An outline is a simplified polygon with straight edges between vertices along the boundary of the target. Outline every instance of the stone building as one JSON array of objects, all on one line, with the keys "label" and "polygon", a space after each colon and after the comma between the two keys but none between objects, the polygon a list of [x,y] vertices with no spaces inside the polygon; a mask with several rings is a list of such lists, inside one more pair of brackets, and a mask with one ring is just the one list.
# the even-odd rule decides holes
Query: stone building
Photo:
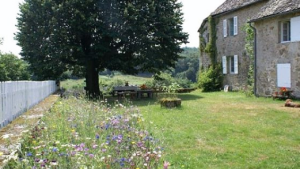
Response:
[{"label": "stone building", "polygon": [[[216,61],[222,64],[224,77],[223,85],[230,85],[235,91],[246,87],[249,67],[250,62],[245,50],[245,39],[246,35],[242,28],[248,21],[255,29],[256,34],[255,42],[257,47],[255,51],[255,94],[259,96],[270,96],[281,87],[285,87],[294,91],[295,96],[300,97],[300,6],[300,0],[226,0],[223,4],[216,9],[210,16],[215,19],[216,37],[216,49],[217,47]],[[208,29],[210,25],[208,19],[205,19],[198,30],[200,38],[200,50],[208,43],[211,35]],[[200,66],[205,69],[211,64],[211,60],[206,52],[202,50],[200,58]]]},{"label": "stone building", "polygon": [[[239,90],[244,88],[247,84],[247,79],[249,67],[250,58],[246,55],[245,46],[245,42],[246,34],[243,30],[243,26],[249,21],[254,14],[259,12],[261,7],[267,2],[264,0],[226,0],[223,4],[216,9],[211,15],[215,22],[216,31],[216,45],[217,49],[216,58],[215,58],[217,62],[222,64],[223,71],[224,77],[223,84],[231,86],[233,90]],[[207,17],[202,23],[198,31],[200,34],[200,49],[202,49],[209,41],[211,34],[209,31],[209,23]],[[211,65],[211,59],[205,51],[201,50],[200,63],[201,68],[206,69]]]},{"label": "stone building", "polygon": [[269,96],[276,91],[278,91],[280,87],[285,87],[294,91],[293,93],[296,97],[300,97],[300,0],[270,0],[261,8],[260,12],[253,16],[251,21],[256,29],[256,44],[257,48],[256,61],[256,70],[257,74],[256,79],[256,94],[263,96]]}]

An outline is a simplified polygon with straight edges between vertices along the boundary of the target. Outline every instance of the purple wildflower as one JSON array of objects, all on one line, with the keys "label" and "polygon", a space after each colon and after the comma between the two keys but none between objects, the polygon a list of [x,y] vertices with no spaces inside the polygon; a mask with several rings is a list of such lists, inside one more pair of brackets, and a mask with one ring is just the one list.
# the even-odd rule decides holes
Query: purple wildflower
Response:
[{"label": "purple wildflower", "polygon": [[58,150],[57,146],[56,148],[55,146],[52,150],[53,152],[57,152]]}]

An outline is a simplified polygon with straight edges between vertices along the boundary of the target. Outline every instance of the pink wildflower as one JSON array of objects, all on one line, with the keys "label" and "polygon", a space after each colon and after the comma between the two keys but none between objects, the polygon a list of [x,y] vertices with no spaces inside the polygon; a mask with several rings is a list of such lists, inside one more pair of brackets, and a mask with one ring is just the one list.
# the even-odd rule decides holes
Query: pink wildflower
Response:
[{"label": "pink wildflower", "polygon": [[164,166],[163,164],[164,168],[164,169],[168,169],[168,168],[170,164],[170,163],[166,161],[164,161]]}]

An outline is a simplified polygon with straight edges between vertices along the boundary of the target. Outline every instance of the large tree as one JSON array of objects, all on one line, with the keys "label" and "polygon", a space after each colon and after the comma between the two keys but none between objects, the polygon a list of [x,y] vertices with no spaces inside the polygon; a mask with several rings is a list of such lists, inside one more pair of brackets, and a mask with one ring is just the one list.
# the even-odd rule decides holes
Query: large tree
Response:
[{"label": "large tree", "polygon": [[[110,70],[117,70],[125,73],[134,74],[142,71],[146,71],[156,73],[160,71],[174,66],[179,57],[181,50],[180,45],[187,42],[188,35],[182,31],[182,21],[181,4],[174,0],[74,0],[70,1],[64,0],[25,0],[25,3],[20,5],[21,14],[18,18],[18,25],[19,31],[16,36],[22,49],[21,55],[29,62],[32,68],[37,74],[43,78],[50,77],[55,78],[64,71],[68,69],[79,68],[84,68],[86,76],[86,88],[87,92],[91,97],[95,97],[100,94],[98,80],[98,73],[106,68]],[[46,73],[49,76],[43,77]]]}]

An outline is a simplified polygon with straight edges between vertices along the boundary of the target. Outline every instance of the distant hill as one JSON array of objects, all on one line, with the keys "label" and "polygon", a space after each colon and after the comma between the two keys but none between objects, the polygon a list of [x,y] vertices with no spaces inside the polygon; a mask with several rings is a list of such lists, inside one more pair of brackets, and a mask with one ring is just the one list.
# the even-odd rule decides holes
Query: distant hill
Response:
[{"label": "distant hill", "polygon": [[197,78],[197,74],[199,69],[199,59],[200,55],[199,48],[195,48],[185,47],[183,52],[179,55],[183,57],[183,58],[178,60],[175,67],[171,73],[172,73],[172,76],[179,78],[188,78],[186,79],[193,81],[191,82],[196,82]]}]

